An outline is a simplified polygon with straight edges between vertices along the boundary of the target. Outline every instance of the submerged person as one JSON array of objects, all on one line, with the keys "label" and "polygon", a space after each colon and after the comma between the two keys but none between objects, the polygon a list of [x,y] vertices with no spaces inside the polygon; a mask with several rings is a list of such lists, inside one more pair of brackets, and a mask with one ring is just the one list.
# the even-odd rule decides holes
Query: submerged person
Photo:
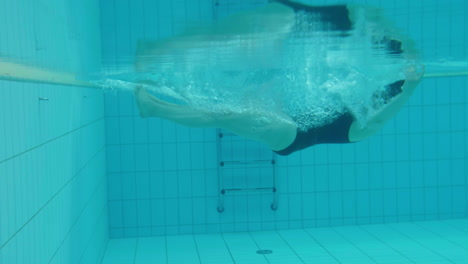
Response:
[{"label": "submerged person", "polygon": [[[298,120],[287,112],[277,111],[269,112],[261,108],[241,108],[236,110],[214,111],[164,101],[150,94],[141,86],[135,87],[135,96],[140,113],[142,117],[157,117],[167,119],[186,126],[193,127],[222,128],[230,131],[240,136],[264,143],[275,152],[281,155],[288,155],[294,152],[317,144],[328,143],[350,143],[365,139],[377,132],[390,118],[394,116],[410,97],[422,77],[422,71],[413,65],[405,66],[398,79],[383,86],[372,93],[372,98],[364,98],[363,100],[373,101],[371,114],[364,124],[358,120],[356,112],[347,107],[337,115],[318,126],[311,126],[304,129],[299,129]],[[361,9],[344,5],[330,6],[310,6],[285,0],[279,0],[264,9],[264,13],[258,11],[257,16],[265,16],[265,20],[278,18],[280,14],[283,21],[289,21],[292,25],[280,29],[278,35],[284,34],[285,31],[328,31],[336,33],[333,38],[347,38],[354,26],[358,21],[358,14]],[[403,54],[413,52],[410,47],[405,50],[404,44],[396,37],[390,35],[369,40],[375,50],[381,50],[390,58],[402,59]],[[306,21],[312,18],[314,22],[320,21],[312,26],[296,22],[299,16],[307,16]],[[158,52],[158,47],[151,49],[146,48],[145,53]],[[372,21],[376,19],[366,14],[364,18]],[[242,30],[234,29],[235,34],[243,34]]]}]

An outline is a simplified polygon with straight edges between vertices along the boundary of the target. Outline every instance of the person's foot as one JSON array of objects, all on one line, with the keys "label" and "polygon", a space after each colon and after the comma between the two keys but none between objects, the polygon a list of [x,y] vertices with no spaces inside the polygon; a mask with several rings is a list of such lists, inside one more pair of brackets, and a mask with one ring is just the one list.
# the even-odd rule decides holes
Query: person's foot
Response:
[{"label": "person's foot", "polygon": [[408,66],[405,72],[406,78],[406,80],[411,81],[418,81],[423,77],[425,72],[425,68],[424,65],[420,64],[413,64]]},{"label": "person's foot", "polygon": [[149,104],[151,100],[150,101],[149,95],[141,85],[137,85],[135,88],[134,92],[136,100],[136,101],[140,114],[141,117],[148,117],[150,116],[148,111],[147,109]]}]

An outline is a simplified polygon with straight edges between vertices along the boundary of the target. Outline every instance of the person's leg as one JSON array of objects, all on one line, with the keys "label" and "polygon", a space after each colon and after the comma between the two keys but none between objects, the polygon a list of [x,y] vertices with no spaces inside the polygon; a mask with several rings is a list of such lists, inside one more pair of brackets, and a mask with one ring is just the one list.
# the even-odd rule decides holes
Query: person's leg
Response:
[{"label": "person's leg", "polygon": [[398,112],[409,99],[424,74],[424,69],[409,68],[406,72],[406,78],[400,92],[392,98],[388,98],[384,104],[380,108],[368,121],[364,126],[360,125],[356,121],[352,123],[348,135],[350,142],[354,142],[362,140],[371,136],[383,127],[386,122],[398,113]]},{"label": "person's leg", "polygon": [[[256,66],[268,69],[281,66],[280,60],[270,58],[277,55],[283,47],[284,40],[289,34],[295,22],[295,15],[293,9],[287,6],[276,3],[271,3],[252,10],[247,10],[231,15],[216,22],[202,26],[201,25],[195,26],[179,35],[157,41],[140,41],[137,46],[135,66],[138,71],[148,71],[156,64],[160,62],[164,62],[169,59],[180,59],[182,54],[184,54],[191,50],[198,52],[212,52],[213,47],[225,47],[230,46],[229,51],[236,51],[234,54],[238,56],[243,53],[256,51],[255,58],[251,63],[255,63]],[[267,35],[270,42],[271,41],[275,43],[273,50],[268,51],[269,46],[265,46],[265,39]],[[237,66],[233,65],[229,65],[230,70]],[[241,66],[238,70],[245,70]],[[188,54],[181,57],[187,58]],[[239,36],[243,41],[239,42]],[[226,57],[231,55],[222,54]]]},{"label": "person's leg", "polygon": [[297,126],[288,116],[275,113],[268,113],[260,111],[249,110],[245,110],[241,112],[222,112],[224,113],[209,112],[181,105],[173,104],[163,101],[147,93],[142,87],[138,86],[135,90],[136,101],[142,117],[157,117],[173,121],[186,126],[193,127],[215,127],[228,130],[240,136],[265,143],[273,150],[281,150],[286,148],[294,141],[296,134]]},{"label": "person's leg", "polygon": [[155,97],[146,92],[140,85],[135,88],[135,94],[137,105],[139,109],[141,117],[157,117],[171,120],[190,127],[212,127],[214,123],[214,118],[207,113],[200,111],[196,111],[183,105],[179,105],[166,102]]}]

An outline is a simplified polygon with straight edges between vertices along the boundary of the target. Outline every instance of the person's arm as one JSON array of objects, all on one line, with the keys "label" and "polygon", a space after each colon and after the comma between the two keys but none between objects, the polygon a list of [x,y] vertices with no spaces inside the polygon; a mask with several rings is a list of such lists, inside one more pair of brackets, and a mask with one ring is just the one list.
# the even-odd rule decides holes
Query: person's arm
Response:
[{"label": "person's arm", "polygon": [[354,142],[362,140],[371,136],[381,129],[387,121],[397,114],[402,107],[408,100],[413,93],[416,87],[421,80],[421,76],[419,76],[414,79],[409,78],[405,82],[402,88],[402,92],[395,97],[391,99],[388,103],[383,105],[379,111],[372,117],[368,121],[365,125],[361,125],[356,121],[353,122],[350,128],[348,136],[350,142]]}]

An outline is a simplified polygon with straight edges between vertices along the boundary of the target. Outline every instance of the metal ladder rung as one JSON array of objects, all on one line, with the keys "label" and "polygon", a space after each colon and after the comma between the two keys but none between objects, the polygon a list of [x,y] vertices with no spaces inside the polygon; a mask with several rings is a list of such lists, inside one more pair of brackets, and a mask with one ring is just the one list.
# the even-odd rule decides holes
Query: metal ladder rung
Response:
[{"label": "metal ladder rung", "polygon": [[[271,210],[276,210],[278,207],[278,197],[276,186],[276,155],[271,151],[272,158],[270,159],[249,160],[245,161],[239,160],[231,160],[223,161],[222,154],[222,144],[224,136],[238,136],[234,134],[229,132],[225,133],[218,129],[217,132],[218,135],[217,140],[218,166],[218,204],[217,209],[220,214],[224,211],[224,197],[227,192],[239,192],[262,191],[270,191],[272,194]],[[273,186],[273,187],[242,188],[224,188],[223,181],[223,169],[227,165],[232,165],[227,167],[232,170],[231,166],[246,165],[257,165],[255,164],[271,165]],[[255,167],[249,166],[245,166],[245,168],[253,168]]]}]

